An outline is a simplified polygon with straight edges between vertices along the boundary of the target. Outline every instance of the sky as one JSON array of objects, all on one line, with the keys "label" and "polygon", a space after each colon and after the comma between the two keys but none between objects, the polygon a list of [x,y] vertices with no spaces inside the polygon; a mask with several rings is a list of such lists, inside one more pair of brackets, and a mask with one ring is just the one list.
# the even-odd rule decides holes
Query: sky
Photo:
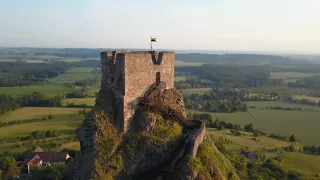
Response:
[{"label": "sky", "polygon": [[113,0],[0,0],[0,16],[2,20],[0,24],[0,46],[11,47],[18,47],[95,48],[150,48],[150,36],[158,37],[158,42],[153,44],[155,48],[164,49],[250,51],[309,53],[320,53],[320,0],[314,0]]}]

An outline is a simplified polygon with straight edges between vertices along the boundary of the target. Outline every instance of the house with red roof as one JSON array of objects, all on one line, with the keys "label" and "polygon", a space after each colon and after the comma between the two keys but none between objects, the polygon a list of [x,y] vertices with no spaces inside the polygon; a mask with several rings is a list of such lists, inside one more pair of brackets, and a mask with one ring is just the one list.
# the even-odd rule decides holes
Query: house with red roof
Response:
[{"label": "house with red roof", "polygon": [[70,157],[68,153],[66,152],[45,152],[42,148],[38,147],[34,150],[34,151],[26,155],[24,161],[22,168],[22,172],[29,173],[30,173],[30,169],[33,168],[46,166],[50,166],[56,163],[65,163]]}]

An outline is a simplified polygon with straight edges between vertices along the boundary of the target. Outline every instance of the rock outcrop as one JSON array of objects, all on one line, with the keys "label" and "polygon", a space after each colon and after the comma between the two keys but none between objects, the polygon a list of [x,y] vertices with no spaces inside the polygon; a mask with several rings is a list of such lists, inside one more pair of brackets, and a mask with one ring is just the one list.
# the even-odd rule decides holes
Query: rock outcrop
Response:
[{"label": "rock outcrop", "polygon": [[[96,105],[86,117],[82,125],[77,131],[77,135],[79,139],[81,147],[81,151],[75,157],[69,172],[69,179],[77,180],[96,179],[138,179],[143,174],[152,174],[154,179],[224,179],[233,172],[233,179],[238,179],[231,165],[208,139],[201,143],[205,136],[204,129],[195,136],[199,139],[189,144],[188,151],[176,164],[172,172],[163,171],[167,165],[173,158],[177,149],[181,148],[185,135],[184,129],[176,122],[160,113],[155,108],[140,106],[136,111],[130,124],[130,128],[124,135],[116,126],[118,120],[116,115],[117,101],[114,97],[111,90],[104,89],[100,91],[96,101]],[[160,93],[159,99],[166,105],[185,115],[185,108],[182,96],[176,89],[167,89]],[[224,165],[230,167],[225,169]]]}]

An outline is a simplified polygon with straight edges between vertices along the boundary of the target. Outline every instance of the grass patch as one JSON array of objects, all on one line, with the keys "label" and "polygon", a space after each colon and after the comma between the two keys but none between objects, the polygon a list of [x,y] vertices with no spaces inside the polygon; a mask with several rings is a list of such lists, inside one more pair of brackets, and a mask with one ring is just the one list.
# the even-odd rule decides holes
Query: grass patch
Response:
[{"label": "grass patch", "polygon": [[[282,160],[280,166],[287,170],[294,170],[303,174],[315,177],[315,175],[320,173],[320,156],[304,154],[295,152],[287,152],[282,154],[283,159]],[[317,178],[320,179],[320,177]]]},{"label": "grass patch", "polygon": [[71,104],[72,103],[76,105],[80,105],[85,104],[89,106],[94,106],[95,104],[95,99],[97,98],[66,98],[68,99],[64,99],[63,98],[62,103],[65,107],[67,104]]},{"label": "grass patch", "polygon": [[71,143],[66,143],[62,145],[61,149],[66,149],[71,150],[80,151],[80,143],[78,142],[69,142]]},{"label": "grass patch", "polygon": [[0,87],[0,94],[4,94],[13,96],[18,97],[16,96],[28,95],[32,94],[34,92],[39,92],[52,97],[58,95],[65,95],[70,92],[74,91],[73,89],[67,86],[59,85],[44,85],[42,86],[28,86],[10,87]]},{"label": "grass patch", "polygon": [[81,125],[83,118],[83,116],[76,114],[71,114],[69,115],[60,115],[52,116],[55,118],[48,120],[46,120],[42,122],[38,122],[22,124],[0,128],[0,136],[2,140],[9,140],[18,137],[29,135],[31,132],[36,131],[56,130],[62,135],[67,135],[74,134],[75,129]]},{"label": "grass patch", "polygon": [[187,66],[198,67],[203,65],[203,63],[199,62],[189,62],[179,61],[175,61],[175,67],[186,67]]},{"label": "grass patch", "polygon": [[180,90],[183,96],[188,95],[190,95],[194,93],[201,94],[209,93],[212,89],[210,88],[193,88],[191,89],[184,89]]},{"label": "grass patch", "polygon": [[[218,118],[223,121],[241,125],[242,127],[246,124],[253,123],[254,127],[255,128],[267,133],[271,134],[272,133],[284,136],[289,136],[294,134],[301,143],[305,145],[320,145],[320,137],[316,135],[319,133],[320,120],[319,122],[320,112],[298,111],[269,110],[264,110],[255,108],[257,109],[249,109],[250,113],[243,112],[235,113],[211,113],[214,117]],[[204,113],[197,111],[190,110],[187,112],[196,113]]]},{"label": "grass patch", "polygon": [[[190,162],[188,163],[189,167],[193,170],[197,170],[204,177],[206,177],[203,179],[215,179],[219,177],[218,173],[221,172],[223,176],[223,177],[227,177],[231,180],[236,180],[240,178],[236,175],[236,174],[234,169],[231,163],[224,156],[224,155],[219,152],[215,146],[210,140],[206,139],[200,145],[198,150],[197,155],[195,158],[191,158]],[[231,173],[231,178],[230,176]]]},{"label": "grass patch", "polygon": [[37,107],[24,107],[8,113],[2,116],[0,116],[0,121],[3,122],[7,122],[21,120],[33,119],[37,118],[48,117],[48,115],[64,115],[77,114],[79,110],[83,109],[81,108],[65,108]]}]

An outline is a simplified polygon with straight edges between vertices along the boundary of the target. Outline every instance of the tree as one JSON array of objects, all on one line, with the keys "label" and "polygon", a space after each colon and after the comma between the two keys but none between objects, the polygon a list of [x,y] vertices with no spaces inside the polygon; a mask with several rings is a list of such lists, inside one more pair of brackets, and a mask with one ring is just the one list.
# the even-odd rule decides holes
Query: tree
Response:
[{"label": "tree", "polygon": [[314,144],[313,147],[312,145],[310,149],[311,153],[316,153],[317,151],[317,149]]},{"label": "tree", "polygon": [[310,149],[312,149],[308,146],[304,146],[303,149],[304,152],[310,152]]},{"label": "tree", "polygon": [[296,142],[296,137],[294,135],[294,134],[290,136],[289,141],[292,142]]},{"label": "tree", "polygon": [[45,137],[48,138],[52,137],[51,131],[49,130],[48,129],[45,133]]},{"label": "tree", "polygon": [[42,179],[51,180],[58,180],[63,179],[65,175],[67,170],[67,166],[64,164],[54,164],[53,167],[48,167],[38,168],[31,170],[32,175],[32,179],[37,180],[44,180]]},{"label": "tree", "polygon": [[19,173],[19,169],[16,164],[16,162],[14,158],[10,156],[0,156],[0,170],[5,171],[2,173],[2,177],[5,179],[14,179],[17,174]]},{"label": "tree", "polygon": [[253,125],[252,123],[249,124],[244,126],[244,130],[248,132],[252,132],[254,130]]},{"label": "tree", "polygon": [[295,147],[292,145],[291,144],[288,148],[288,149],[290,152],[294,152],[295,151]]}]

